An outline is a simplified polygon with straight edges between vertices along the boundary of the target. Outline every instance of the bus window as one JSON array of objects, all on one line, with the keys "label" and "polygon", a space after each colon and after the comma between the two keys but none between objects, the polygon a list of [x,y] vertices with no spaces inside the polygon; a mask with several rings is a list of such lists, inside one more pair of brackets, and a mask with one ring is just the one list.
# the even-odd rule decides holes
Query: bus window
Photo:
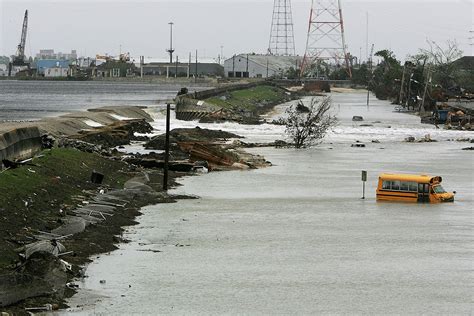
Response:
[{"label": "bus window", "polygon": [[390,190],[390,181],[384,180],[383,183],[382,189],[389,190]]},{"label": "bus window", "polygon": [[435,185],[434,187],[433,185],[433,190],[434,192],[439,194],[443,193],[447,193],[446,192],[442,186],[440,185]]},{"label": "bus window", "polygon": [[404,191],[408,191],[409,190],[409,186],[408,182],[402,181],[400,184],[400,190]]},{"label": "bus window", "polygon": [[391,181],[391,189],[394,190],[400,190],[400,181]]},{"label": "bus window", "polygon": [[416,192],[418,191],[418,187],[417,189],[418,186],[416,182],[409,182],[409,191]]}]

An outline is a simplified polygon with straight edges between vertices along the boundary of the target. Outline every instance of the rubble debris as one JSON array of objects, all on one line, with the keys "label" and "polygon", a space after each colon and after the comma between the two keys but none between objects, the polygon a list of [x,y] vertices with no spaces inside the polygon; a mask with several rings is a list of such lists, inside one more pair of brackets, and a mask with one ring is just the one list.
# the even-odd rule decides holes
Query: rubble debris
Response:
[{"label": "rubble debris", "polygon": [[39,312],[42,311],[54,311],[59,309],[59,305],[57,304],[46,304],[43,306],[37,307],[33,307],[25,308],[25,311]]},{"label": "rubble debris", "polygon": [[57,257],[60,253],[65,252],[66,249],[64,245],[59,242],[55,239],[49,240],[42,240],[29,244],[28,244],[21,248],[16,250],[19,252],[24,251],[24,259],[26,260],[30,258],[34,253],[39,252],[46,252],[51,254]]},{"label": "rubble debris", "polygon": [[49,149],[53,148],[54,144],[55,144],[56,140],[53,136],[46,134],[45,134],[41,136],[42,148],[45,149]]},{"label": "rubble debris", "polygon": [[32,254],[24,264],[15,272],[8,274],[0,275],[0,307],[8,306],[23,300],[27,298],[54,294],[60,296],[64,294],[65,285],[67,281],[67,273],[61,263],[59,258],[48,252],[39,251]]},{"label": "rubble debris", "polygon": [[352,121],[364,121],[363,117],[361,116],[353,116],[352,119]]},{"label": "rubble debris", "polygon": [[120,145],[125,145],[130,144],[130,141],[135,140],[141,140],[144,138],[137,139],[134,133],[143,133],[141,134],[151,133],[153,129],[151,125],[144,119],[129,119],[131,120],[118,121],[106,126],[95,128],[91,130],[85,130],[76,135],[69,136],[69,138],[81,140],[90,143],[101,145],[108,148],[116,147]]}]

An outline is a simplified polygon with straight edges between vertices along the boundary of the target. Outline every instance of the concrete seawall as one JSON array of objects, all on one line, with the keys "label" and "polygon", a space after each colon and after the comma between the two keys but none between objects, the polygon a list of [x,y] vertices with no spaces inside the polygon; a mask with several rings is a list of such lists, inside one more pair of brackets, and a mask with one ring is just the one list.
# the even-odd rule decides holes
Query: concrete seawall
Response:
[{"label": "concrete seawall", "polygon": [[42,149],[41,135],[48,134],[57,137],[66,137],[78,134],[81,131],[94,129],[94,127],[99,127],[108,125],[118,121],[125,121],[129,119],[142,119],[150,122],[153,118],[141,107],[103,107],[82,112],[78,112],[54,118],[47,118],[33,122],[16,122],[0,123],[0,160],[5,159],[13,160],[30,158]]},{"label": "concrete seawall", "polygon": [[32,156],[41,150],[42,145],[40,132],[38,127],[22,127],[13,129],[2,134],[0,134],[0,161],[4,159],[23,159],[28,158]]}]

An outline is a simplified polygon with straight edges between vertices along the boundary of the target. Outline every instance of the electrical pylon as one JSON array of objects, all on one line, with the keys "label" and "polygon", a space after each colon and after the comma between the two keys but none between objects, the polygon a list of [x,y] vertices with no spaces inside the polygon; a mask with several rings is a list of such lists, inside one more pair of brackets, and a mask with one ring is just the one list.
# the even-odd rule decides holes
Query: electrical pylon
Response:
[{"label": "electrical pylon", "polygon": [[294,36],[292,15],[291,4],[291,0],[274,0],[274,6],[273,10],[271,31],[268,52],[270,55],[293,56],[295,55],[295,51]]},{"label": "electrical pylon", "polygon": [[312,5],[310,13],[307,41],[305,53],[302,65],[300,70],[302,75],[308,72],[312,65],[322,61],[332,64],[340,65],[343,60],[350,77],[352,76],[349,64],[349,57],[346,50],[342,9],[340,0],[312,0]]}]

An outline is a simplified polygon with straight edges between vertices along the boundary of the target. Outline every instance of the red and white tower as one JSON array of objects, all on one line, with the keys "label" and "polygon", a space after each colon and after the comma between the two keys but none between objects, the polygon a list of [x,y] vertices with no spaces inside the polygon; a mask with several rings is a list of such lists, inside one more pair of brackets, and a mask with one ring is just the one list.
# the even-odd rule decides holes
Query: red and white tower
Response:
[{"label": "red and white tower", "polygon": [[342,9],[340,0],[312,0],[307,39],[306,49],[303,62],[300,69],[302,76],[307,75],[312,66],[323,61],[330,64],[340,65],[344,63],[351,78],[351,71],[349,65],[349,57],[346,50]]}]

